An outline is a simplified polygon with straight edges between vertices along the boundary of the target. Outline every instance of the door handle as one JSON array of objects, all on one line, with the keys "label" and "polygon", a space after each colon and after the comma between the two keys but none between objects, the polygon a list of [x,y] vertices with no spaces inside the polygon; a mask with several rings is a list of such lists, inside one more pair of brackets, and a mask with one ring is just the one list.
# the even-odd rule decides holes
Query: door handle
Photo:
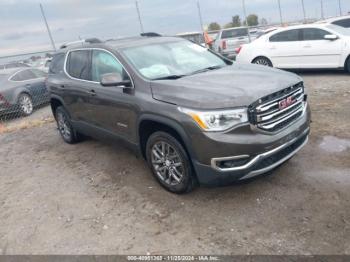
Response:
[{"label": "door handle", "polygon": [[60,85],[59,87],[60,89],[64,89],[65,87],[65,85]]},{"label": "door handle", "polygon": [[304,48],[311,48],[311,45],[305,45]]},{"label": "door handle", "polygon": [[95,91],[96,90],[91,90],[86,92],[91,96],[96,96],[97,95]]}]

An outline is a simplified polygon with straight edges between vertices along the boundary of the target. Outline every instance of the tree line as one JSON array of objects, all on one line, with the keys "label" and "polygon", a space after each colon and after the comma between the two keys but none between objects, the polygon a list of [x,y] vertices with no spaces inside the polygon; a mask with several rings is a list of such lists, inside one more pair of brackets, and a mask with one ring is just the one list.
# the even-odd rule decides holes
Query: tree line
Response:
[{"label": "tree line", "polygon": [[219,30],[222,28],[228,28],[244,26],[256,26],[260,24],[261,25],[267,25],[268,23],[266,19],[264,18],[262,18],[259,22],[259,18],[258,15],[254,14],[251,14],[247,16],[247,20],[244,20],[242,21],[239,15],[237,15],[233,16],[231,21],[228,23],[222,26],[218,23],[217,22],[213,22],[209,24],[208,29],[210,31]]}]

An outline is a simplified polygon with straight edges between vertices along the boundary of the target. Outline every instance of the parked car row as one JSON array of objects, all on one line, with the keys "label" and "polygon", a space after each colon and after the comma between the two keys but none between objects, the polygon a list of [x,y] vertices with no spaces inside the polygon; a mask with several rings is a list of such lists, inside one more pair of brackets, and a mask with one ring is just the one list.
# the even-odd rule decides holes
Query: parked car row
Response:
[{"label": "parked car row", "polygon": [[[243,45],[246,45],[255,40],[274,31],[278,30],[282,31],[287,30],[291,27],[270,27],[263,29],[256,29],[250,28],[248,33],[248,27],[236,27],[234,28],[223,29],[218,32],[215,32],[216,37],[213,46],[215,51],[228,58],[234,60],[236,59],[237,53],[241,51]],[[316,22],[315,24],[309,24],[309,26],[326,25],[334,25],[345,28],[350,28],[350,16],[346,16],[338,17]],[[256,59],[256,57],[250,62],[254,62],[261,63],[267,65],[276,65],[271,63],[271,59]],[[264,48],[260,45],[259,47],[257,43],[251,44],[256,48]],[[347,35],[346,31],[341,30],[341,34]],[[261,53],[265,52],[265,50],[256,50]],[[294,40],[297,41],[302,40],[302,37]],[[310,68],[310,65],[307,65],[306,68]],[[321,64],[319,68],[324,68]],[[289,40],[288,42],[294,42]],[[274,52],[278,54],[278,51]],[[333,66],[330,68],[334,68]]]},{"label": "parked car row", "polygon": [[249,44],[242,45],[237,51],[237,61],[243,63],[253,63],[268,66],[286,69],[344,69],[350,72],[350,30],[333,24],[321,23],[313,24],[294,26],[278,29],[264,35]]}]

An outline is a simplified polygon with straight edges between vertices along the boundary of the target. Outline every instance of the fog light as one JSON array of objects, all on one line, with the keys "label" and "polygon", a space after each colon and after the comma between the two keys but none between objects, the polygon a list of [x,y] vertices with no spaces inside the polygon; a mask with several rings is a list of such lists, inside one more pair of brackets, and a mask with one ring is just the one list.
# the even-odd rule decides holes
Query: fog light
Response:
[{"label": "fog light", "polygon": [[243,166],[249,162],[250,160],[249,156],[244,158],[236,159],[225,160],[221,161],[217,161],[216,163],[217,167],[218,167],[222,169],[238,167]]}]

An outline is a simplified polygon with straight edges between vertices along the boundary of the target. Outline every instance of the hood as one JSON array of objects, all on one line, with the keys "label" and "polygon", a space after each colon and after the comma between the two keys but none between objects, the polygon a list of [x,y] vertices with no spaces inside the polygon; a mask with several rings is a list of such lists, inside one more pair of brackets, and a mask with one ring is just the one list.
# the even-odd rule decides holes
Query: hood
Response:
[{"label": "hood", "polygon": [[228,66],[221,69],[184,77],[176,80],[162,80],[150,82],[154,99],[161,101],[195,109],[213,109],[248,106],[260,98],[288,87],[303,80],[295,74],[280,70],[257,65],[245,65],[236,63],[231,66]]}]

